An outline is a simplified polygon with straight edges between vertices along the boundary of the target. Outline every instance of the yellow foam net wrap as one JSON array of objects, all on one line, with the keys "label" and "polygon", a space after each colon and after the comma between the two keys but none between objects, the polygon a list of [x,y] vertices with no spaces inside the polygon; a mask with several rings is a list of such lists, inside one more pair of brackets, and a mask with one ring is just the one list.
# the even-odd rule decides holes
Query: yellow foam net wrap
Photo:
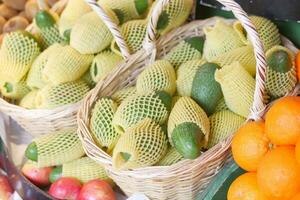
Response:
[{"label": "yellow foam net wrap", "polygon": [[117,92],[112,95],[112,99],[119,105],[126,99],[129,97],[130,97],[137,94],[136,87],[134,86],[131,87],[123,88],[117,91]]},{"label": "yellow foam net wrap", "polygon": [[225,110],[229,110],[229,108],[227,106],[224,98],[222,98],[218,103],[218,105],[216,107],[215,112],[217,112]]},{"label": "yellow foam net wrap", "polygon": [[77,179],[83,183],[85,183],[92,180],[98,179],[105,180],[109,180],[109,178],[104,168],[93,160],[88,157],[84,157],[79,159],[63,164],[62,169],[62,177],[72,177]]},{"label": "yellow foam net wrap", "polygon": [[171,104],[171,97],[167,93],[163,92],[150,92],[149,94],[143,95],[135,95],[131,97],[124,100],[118,108],[113,119],[113,124],[118,132],[123,133],[129,128],[140,121],[146,118],[151,119],[160,124],[163,124],[167,120],[169,113],[169,108]]},{"label": "yellow foam net wrap", "polygon": [[147,118],[146,118],[130,128],[122,135],[117,144],[114,150],[113,155],[113,167],[120,170],[129,169],[133,169],[137,168],[150,166],[156,164],[165,154],[167,150],[168,144],[166,135],[161,128],[159,124]]},{"label": "yellow foam net wrap", "polygon": [[176,46],[166,55],[165,55],[163,59],[165,59],[169,61],[175,69],[176,71],[180,65],[190,60],[200,59],[202,58],[202,54],[204,39],[201,37],[194,37],[185,40],[181,42]]},{"label": "yellow foam net wrap", "polygon": [[166,60],[158,60],[149,66],[138,76],[136,84],[137,92],[140,94],[146,94],[150,92],[148,91],[164,91],[173,96],[176,90],[176,74],[174,69],[172,65]]},{"label": "yellow foam net wrap", "polygon": [[[127,45],[131,53],[133,53],[141,49],[142,48],[142,44],[145,38],[147,26],[147,21],[145,20],[131,20],[133,21],[129,21],[122,25],[121,29],[121,33],[124,38]],[[120,55],[120,51],[119,48],[116,43],[114,39],[111,45],[111,47],[112,51]]]},{"label": "yellow foam net wrap", "polygon": [[192,90],[193,80],[196,74],[199,67],[205,63],[205,60],[199,59],[194,60],[188,61],[179,66],[178,70],[177,71],[177,79],[176,83],[177,89],[177,93],[181,96],[190,96],[192,92]]},{"label": "yellow foam net wrap", "polygon": [[81,54],[70,46],[61,46],[54,51],[49,55],[48,59],[43,71],[43,80],[51,83],[56,85],[59,84],[77,80],[88,70],[91,63],[94,57],[93,55],[85,55]]},{"label": "yellow foam net wrap", "polygon": [[52,45],[53,44],[57,43],[61,43],[65,41],[65,40],[60,34],[58,28],[58,27],[56,24],[50,27],[46,27],[41,29],[41,28],[39,29],[44,43],[45,43],[45,46],[48,47]]},{"label": "yellow foam net wrap", "polygon": [[235,62],[230,65],[227,65],[220,69],[216,71],[215,76],[216,81],[220,83],[225,100],[226,104],[230,110],[237,114],[247,118],[250,113],[250,109],[252,105],[254,96],[255,86],[255,80],[242,66],[239,62]]},{"label": "yellow foam net wrap", "polygon": [[164,9],[161,15],[159,16],[159,20],[156,28],[161,35],[165,34],[174,28],[175,28],[181,25],[187,20],[189,15],[191,12],[193,5],[193,1],[191,0],[172,0],[174,1],[170,1]]},{"label": "yellow foam net wrap", "polygon": [[85,154],[83,149],[79,138],[76,132],[76,130],[72,129],[68,129],[66,130],[60,131],[45,135],[38,138],[34,140],[37,148],[37,155],[38,153],[37,162],[39,167],[44,167],[61,165],[64,163],[77,159],[81,157]]},{"label": "yellow foam net wrap", "polygon": [[297,82],[295,62],[294,63],[295,58],[294,53],[288,49],[282,46],[274,46],[266,52],[267,62],[268,62],[268,66],[266,74],[266,89],[268,94],[273,98],[277,98],[281,97],[285,95],[293,89]]},{"label": "yellow foam net wrap", "polygon": [[28,73],[26,81],[28,86],[33,89],[39,89],[45,86],[46,84],[42,77],[42,73],[45,66],[48,60],[48,57],[54,52],[58,50],[62,47],[60,44],[55,44],[49,47],[38,56],[33,63]]},{"label": "yellow foam net wrap", "polygon": [[[94,12],[91,12],[84,15],[77,21],[72,29],[70,37],[70,45],[82,54],[93,54],[98,53],[105,49],[105,48],[109,46],[113,38],[112,34],[108,28],[98,15]],[[108,9],[109,13],[113,20],[118,21],[115,15],[112,11]]]},{"label": "yellow foam net wrap", "polygon": [[206,59],[210,62],[214,60],[214,59],[222,54],[230,51],[236,48],[240,47],[244,45],[244,43],[237,31],[234,30],[232,26],[227,24],[222,20],[217,20],[216,24],[212,27],[205,27],[203,30],[205,34],[206,38],[204,45],[203,54],[205,59]]},{"label": "yellow foam net wrap", "polygon": [[169,148],[167,153],[166,154],[156,165],[159,166],[170,166],[177,163],[178,162],[184,159],[183,156],[181,156],[179,152],[173,147]]},{"label": "yellow foam net wrap", "polygon": [[58,23],[60,35],[63,36],[65,32],[66,31],[71,30],[74,25],[79,18],[85,14],[91,11],[91,7],[87,4],[85,0],[69,0],[67,5],[65,9],[63,11],[61,15]]},{"label": "yellow foam net wrap", "polygon": [[30,92],[30,88],[27,86],[25,81],[21,81],[16,83],[7,81],[6,81],[1,84],[1,94],[6,97],[12,99],[18,100],[23,98],[26,94]]},{"label": "yellow foam net wrap", "polygon": [[[276,45],[280,45],[281,42],[280,35],[279,31],[276,25],[271,21],[265,18],[257,16],[251,16],[250,18],[252,22],[256,28],[257,31],[263,44],[264,48],[265,51],[269,50],[272,47]],[[238,21],[234,24],[234,28],[241,33],[239,34],[241,35],[246,39],[248,40],[247,43],[251,43],[248,37],[245,36],[244,33],[245,32],[239,21]]]},{"label": "yellow foam net wrap", "polygon": [[38,92],[38,90],[32,90],[32,91],[28,93],[28,94],[23,97],[19,103],[19,107],[20,106],[27,109],[34,109],[35,107],[35,99]]},{"label": "yellow foam net wrap", "polygon": [[118,105],[112,100],[108,98],[100,98],[102,99],[98,100],[93,109],[91,114],[90,127],[93,137],[98,145],[102,148],[103,148],[108,151],[106,152],[111,152],[118,140],[121,134],[117,132],[112,124],[112,121],[115,113],[118,107]]},{"label": "yellow foam net wrap", "polygon": [[36,57],[39,55],[40,51],[39,45],[30,33],[24,32],[15,32],[7,34],[4,38],[2,44],[0,54],[0,80],[3,81],[18,82],[25,77],[31,66]]},{"label": "yellow foam net wrap", "polygon": [[246,121],[246,118],[240,116],[228,110],[224,110],[219,112],[218,112],[209,117],[211,130],[210,132],[210,136],[208,142],[208,148],[210,148],[214,146],[232,134],[236,132],[241,125]]},{"label": "yellow foam net wrap", "polygon": [[254,77],[256,73],[256,62],[252,45],[248,45],[246,46],[240,47],[232,50],[226,53],[222,54],[214,59],[213,62],[216,63],[221,66],[233,64],[231,63],[235,61],[241,62],[240,63],[247,71],[250,74]]},{"label": "yellow foam net wrap", "polygon": [[178,126],[183,123],[190,122],[196,124],[200,129],[205,136],[204,146],[206,146],[208,141],[209,136],[210,128],[209,120],[204,110],[193,100],[189,97],[181,97],[176,103],[173,108],[170,114],[168,124],[168,135],[170,143],[173,145],[172,136],[173,130]]},{"label": "yellow foam net wrap", "polygon": [[122,57],[110,51],[104,51],[100,53],[94,58],[90,71],[90,73],[94,82],[99,82],[99,81],[104,79],[122,60]]},{"label": "yellow foam net wrap", "polygon": [[70,82],[57,85],[48,85],[43,88],[38,92],[35,103],[36,103],[36,107],[42,109],[52,109],[61,106],[76,103],[83,99],[85,95],[89,90],[88,86],[85,82],[81,81],[77,81],[75,82]]},{"label": "yellow foam net wrap", "polygon": [[119,1],[105,0],[98,0],[98,4],[102,5],[111,9],[116,13],[121,24],[134,19],[140,19],[144,17],[148,12],[153,2],[152,0],[123,0]]}]

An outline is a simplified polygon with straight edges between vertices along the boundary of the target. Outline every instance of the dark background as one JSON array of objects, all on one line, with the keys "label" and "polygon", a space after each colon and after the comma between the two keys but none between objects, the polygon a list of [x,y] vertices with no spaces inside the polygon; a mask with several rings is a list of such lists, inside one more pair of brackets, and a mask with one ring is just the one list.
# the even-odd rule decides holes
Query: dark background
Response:
[{"label": "dark background", "polygon": [[[244,10],[251,14],[259,15],[274,19],[285,20],[294,20],[296,21],[300,20],[300,0],[234,0],[241,5]],[[219,8],[223,6],[220,4],[215,0],[199,0],[201,5],[202,4],[207,4],[219,7]]]}]

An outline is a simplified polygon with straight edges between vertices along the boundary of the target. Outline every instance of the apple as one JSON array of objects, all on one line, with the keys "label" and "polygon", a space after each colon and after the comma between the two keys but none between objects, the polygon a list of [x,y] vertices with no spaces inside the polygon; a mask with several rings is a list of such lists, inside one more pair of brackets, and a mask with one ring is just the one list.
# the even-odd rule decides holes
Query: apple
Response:
[{"label": "apple", "polygon": [[31,162],[26,162],[22,168],[21,170],[25,177],[29,179],[32,183],[38,186],[42,187],[50,185],[49,177],[53,169],[54,168],[50,167],[38,168],[35,163]]},{"label": "apple", "polygon": [[0,199],[3,200],[9,200],[13,192],[13,191],[10,185],[6,176],[0,175]]},{"label": "apple", "polygon": [[53,197],[60,200],[66,199],[71,200],[76,200],[79,195],[82,185],[80,181],[74,178],[67,177],[63,177],[55,181],[51,186],[49,190],[49,194]]},{"label": "apple", "polygon": [[101,180],[93,180],[86,183],[81,190],[81,191],[77,200],[116,200],[116,196],[110,184],[105,181]]}]

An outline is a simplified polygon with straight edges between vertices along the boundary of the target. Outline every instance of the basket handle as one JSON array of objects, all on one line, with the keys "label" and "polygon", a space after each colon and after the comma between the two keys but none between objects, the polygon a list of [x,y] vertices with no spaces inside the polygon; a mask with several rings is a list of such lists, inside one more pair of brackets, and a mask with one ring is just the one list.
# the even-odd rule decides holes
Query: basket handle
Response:
[{"label": "basket handle", "polygon": [[98,4],[96,0],[85,0],[98,15],[103,21],[107,27],[108,27],[112,34],[121,52],[124,59],[127,59],[130,55],[128,47],[123,37],[117,24],[114,23],[106,13],[106,11]]},{"label": "basket handle", "polygon": [[[121,52],[124,59],[127,59],[130,55],[129,51],[130,52],[124,39],[120,32],[118,25],[113,22],[104,9],[98,4],[96,0],[85,0],[98,15],[101,19],[109,29],[111,32],[116,42],[119,47]],[[38,3],[39,9],[48,9],[47,2],[46,4],[45,0],[38,0],[37,3]],[[63,0],[65,1],[67,0]]]},{"label": "basket handle", "polygon": [[[245,29],[248,34],[249,38],[253,45],[256,62],[256,85],[253,104],[249,118],[249,119],[258,120],[262,118],[263,112],[266,106],[265,101],[266,96],[265,93],[265,78],[267,65],[262,43],[258,33],[257,32],[255,27],[249,18],[246,12],[242,9],[240,5],[233,0],[216,0],[225,6],[232,11],[235,17],[240,21],[242,25]],[[147,34],[144,43],[144,47],[146,51],[154,53],[153,57],[156,57],[156,52],[155,47],[157,31],[156,28],[159,18],[160,14],[163,10],[166,5],[173,0],[158,0],[151,14],[149,22],[147,28]]]}]

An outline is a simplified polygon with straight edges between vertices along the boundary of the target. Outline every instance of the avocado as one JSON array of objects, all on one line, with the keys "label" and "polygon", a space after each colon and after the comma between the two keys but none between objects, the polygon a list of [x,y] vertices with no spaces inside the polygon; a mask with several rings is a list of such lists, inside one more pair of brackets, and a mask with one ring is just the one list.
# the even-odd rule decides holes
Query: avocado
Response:
[{"label": "avocado", "polygon": [[293,65],[291,60],[290,59],[288,52],[281,50],[280,50],[272,53],[267,59],[268,66],[272,69],[277,72],[284,73],[289,72]]},{"label": "avocado", "polygon": [[33,142],[29,144],[25,152],[25,156],[30,160],[34,161],[38,161],[38,153],[37,146],[35,142]]},{"label": "avocado", "polygon": [[213,63],[204,63],[197,71],[195,77],[193,80],[191,97],[203,108],[207,115],[209,115],[213,114],[219,102],[222,98],[223,96],[221,88],[221,86],[215,79],[215,71],[220,68],[217,64]]},{"label": "avocado", "polygon": [[37,25],[40,29],[52,27],[52,26],[57,23],[56,22],[54,18],[48,11],[42,10],[43,11],[39,11],[35,16],[35,20]]},{"label": "avocado", "polygon": [[57,166],[59,167],[54,168],[50,174],[49,179],[51,183],[55,183],[54,182],[62,177],[62,166]]},{"label": "avocado", "polygon": [[148,0],[135,0],[135,3],[134,1],[136,9],[139,15],[144,15],[147,10],[148,10],[149,4]]},{"label": "avocado", "polygon": [[185,122],[181,124],[180,124],[174,128],[171,137],[175,148],[184,158],[189,159],[195,159],[202,154],[201,153],[201,152],[203,141],[205,137],[204,133],[200,129],[197,124],[190,122]]}]

